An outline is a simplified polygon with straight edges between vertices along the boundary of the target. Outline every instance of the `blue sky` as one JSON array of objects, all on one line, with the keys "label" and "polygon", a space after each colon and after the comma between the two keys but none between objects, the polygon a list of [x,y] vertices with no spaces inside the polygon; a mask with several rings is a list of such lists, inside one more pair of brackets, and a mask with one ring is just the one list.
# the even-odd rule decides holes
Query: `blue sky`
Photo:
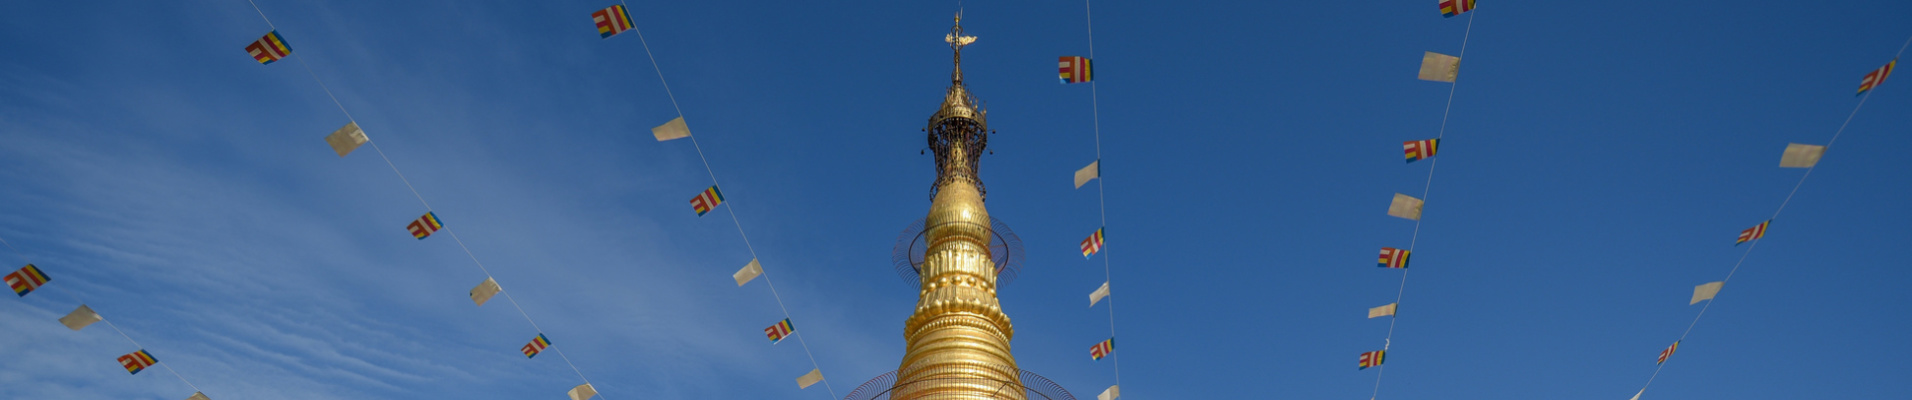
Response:
[{"label": "blue sky", "polygon": [[[504,303],[472,307],[465,292],[485,278],[450,238],[411,239],[402,227],[424,210],[369,147],[341,160],[321,140],[347,121],[296,61],[259,66],[241,48],[270,29],[244,1],[8,3],[0,21],[0,236],[46,272],[216,399],[558,398],[579,379],[555,357],[524,358],[516,349],[537,332]],[[1889,60],[1912,31],[1912,3],[1882,0],[1815,3],[1714,0],[1631,5],[1480,2],[1380,397],[1395,399],[1493,398],[1626,399],[1701,307],[1685,305],[1693,285],[1721,279],[1740,254],[1733,235],[1770,215],[1804,171],[1775,167],[1786,142],[1824,143],[1852,109],[1859,77]],[[1401,272],[1372,267],[1377,247],[1406,245],[1413,223],[1383,215],[1391,193],[1419,191],[1430,163],[1401,164],[1399,142],[1434,137],[1449,86],[1413,79],[1422,51],[1458,53],[1466,19],[1440,17],[1432,0],[1385,2],[1096,2],[1095,33],[1110,239],[1124,391],[1128,398],[1367,398],[1376,372],[1355,370],[1356,354],[1381,347],[1387,321],[1364,319],[1364,309],[1391,301]],[[588,14],[612,2],[322,2],[261,0],[258,5],[444,219],[607,398],[826,398],[820,387],[799,391],[791,380],[812,368],[796,343],[766,344],[760,330],[783,316],[761,282],[737,289],[728,275],[751,258],[725,212],[696,218],[685,202],[710,182],[688,141],[654,142],[646,130],[676,115],[634,35],[598,39]],[[915,291],[893,275],[887,254],[898,231],[925,214],[933,167],[920,130],[947,86],[949,2],[633,2],[631,8],[756,250],[837,394],[896,367]],[[1903,398],[1908,353],[1906,242],[1912,92],[1900,76],[1878,89],[1643,398]],[[1000,295],[1015,324],[1018,362],[1088,399],[1115,380],[1110,362],[1085,358],[1088,345],[1108,337],[1105,305],[1085,309],[1085,295],[1102,282],[1101,260],[1084,261],[1074,248],[1097,224],[1095,191],[1069,187],[1070,172],[1095,158],[1089,86],[1055,83],[1054,57],[1088,53],[1081,2],[967,1],[967,79],[1000,133],[982,167],[992,215],[1012,225],[1028,247],[1027,267]],[[112,359],[135,348],[101,325],[72,333],[53,321],[76,305],[55,291],[0,303],[0,398],[181,398],[193,391],[162,371],[128,376]]]}]

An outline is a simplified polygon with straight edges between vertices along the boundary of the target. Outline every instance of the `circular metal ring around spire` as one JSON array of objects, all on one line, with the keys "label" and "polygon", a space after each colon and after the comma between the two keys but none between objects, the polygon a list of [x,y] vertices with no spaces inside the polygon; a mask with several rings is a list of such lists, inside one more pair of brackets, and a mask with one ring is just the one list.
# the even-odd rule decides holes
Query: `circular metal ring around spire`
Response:
[{"label": "circular metal ring around spire", "polygon": [[[892,262],[899,276],[912,287],[920,285],[920,267],[926,255],[928,243],[925,237],[926,219],[919,219],[904,229],[897,238],[892,250]],[[996,268],[998,287],[1014,280],[1022,267],[1025,256],[1022,242],[1004,222],[992,216],[990,229],[992,233],[989,245],[991,258]]]}]

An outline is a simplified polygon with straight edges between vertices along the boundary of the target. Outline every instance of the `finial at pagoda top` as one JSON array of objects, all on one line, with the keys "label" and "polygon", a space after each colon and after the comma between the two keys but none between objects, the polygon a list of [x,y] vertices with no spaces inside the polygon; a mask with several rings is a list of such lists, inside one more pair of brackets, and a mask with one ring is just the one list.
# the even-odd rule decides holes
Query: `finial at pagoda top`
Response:
[{"label": "finial at pagoda top", "polygon": [[945,41],[950,44],[952,49],[959,52],[963,47],[976,41],[977,37],[973,36],[963,36],[960,24],[962,16],[962,11],[960,10],[955,16],[955,23],[950,32],[945,36]]}]

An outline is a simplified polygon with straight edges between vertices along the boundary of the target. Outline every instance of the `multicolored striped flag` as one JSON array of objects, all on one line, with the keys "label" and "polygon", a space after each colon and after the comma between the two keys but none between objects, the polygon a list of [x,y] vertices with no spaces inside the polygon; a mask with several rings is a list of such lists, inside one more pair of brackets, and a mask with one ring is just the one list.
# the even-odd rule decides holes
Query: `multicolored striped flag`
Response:
[{"label": "multicolored striped flag", "polygon": [[724,202],[724,198],[717,186],[713,185],[689,201],[699,217],[713,210],[717,206]]},{"label": "multicolored striped flag", "polygon": [[27,264],[26,266],[5,276],[4,279],[7,285],[21,297],[50,281],[50,278],[35,266],[31,264]]},{"label": "multicolored striped flag", "polygon": [[259,39],[249,44],[245,49],[254,59],[263,65],[268,64],[289,56],[292,51],[289,46],[274,29]]},{"label": "multicolored striped flag", "polygon": [[1090,354],[1093,360],[1099,360],[1107,356],[1114,351],[1113,346],[1113,338],[1110,338],[1094,345],[1090,350]]},{"label": "multicolored striped flag", "polygon": [[1857,93],[1861,95],[1875,87],[1886,79],[1890,75],[1896,64],[1896,58],[1887,64],[1867,74],[1863,79]]},{"label": "multicolored striped flag", "polygon": [[795,332],[794,326],[787,317],[778,323],[764,329],[767,338],[775,344],[788,337]]},{"label": "multicolored striped flag", "polygon": [[1411,251],[1389,247],[1383,247],[1380,251],[1378,260],[1379,264],[1378,266],[1384,268],[1407,268]]},{"label": "multicolored striped flag", "polygon": [[1422,159],[1430,158],[1436,155],[1439,138],[1425,140],[1411,141],[1404,142],[1404,150],[1407,164]]},{"label": "multicolored striped flag", "polygon": [[1679,345],[1678,340],[1670,346],[1661,352],[1656,363],[1657,364],[1664,363],[1676,350]]},{"label": "multicolored striped flag", "polygon": [[1091,60],[1087,58],[1078,56],[1063,56],[1059,58],[1059,76],[1060,82],[1064,84],[1088,82],[1092,80],[1091,64]]},{"label": "multicolored striped flag", "polygon": [[1736,242],[1735,246],[1742,243],[1755,240],[1762,238],[1769,225],[1772,220],[1767,220],[1756,226],[1745,230],[1740,233]]},{"label": "multicolored striped flag", "polygon": [[408,229],[415,238],[420,240],[424,239],[443,227],[442,222],[439,218],[435,216],[435,212],[429,212],[415,220],[408,225]]},{"label": "multicolored striped flag", "polygon": [[541,332],[537,337],[533,339],[526,345],[521,348],[521,350],[528,358],[532,358],[546,348],[552,344]]},{"label": "multicolored striped flag", "polygon": [[608,38],[624,31],[632,29],[633,25],[623,5],[615,5],[608,8],[593,12],[592,17],[600,34],[601,38]]},{"label": "multicolored striped flag", "polygon": [[1099,228],[1093,234],[1081,242],[1081,250],[1085,258],[1091,258],[1094,254],[1098,252],[1103,248],[1104,242],[1103,229]]},{"label": "multicolored striped flag", "polygon": [[1361,353],[1359,361],[1359,369],[1364,369],[1381,365],[1383,363],[1386,350],[1384,350]]},{"label": "multicolored striped flag", "polygon": [[1439,7],[1444,17],[1452,17],[1470,11],[1475,8],[1475,0],[1439,0]]},{"label": "multicolored striped flag", "polygon": [[127,371],[131,374],[137,374],[147,367],[153,366],[157,363],[156,359],[145,350],[141,350],[118,357],[118,360]]}]

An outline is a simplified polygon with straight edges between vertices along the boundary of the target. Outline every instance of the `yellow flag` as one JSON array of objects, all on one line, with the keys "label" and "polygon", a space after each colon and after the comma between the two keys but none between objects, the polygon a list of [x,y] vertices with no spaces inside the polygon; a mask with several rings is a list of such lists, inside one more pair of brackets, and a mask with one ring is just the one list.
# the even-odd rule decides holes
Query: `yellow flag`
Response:
[{"label": "yellow flag", "polygon": [[683,117],[680,116],[662,125],[653,128],[652,131],[657,141],[665,141],[689,137],[691,134]]},{"label": "yellow flag", "polygon": [[1375,318],[1383,316],[1392,316],[1396,315],[1396,311],[1399,303],[1391,303],[1387,305],[1370,308],[1368,312],[1368,318]]},{"label": "yellow flag", "polygon": [[1422,200],[1404,194],[1396,193],[1388,211],[1388,215],[1412,220],[1420,220],[1424,203]]},{"label": "yellow flag", "polygon": [[1099,178],[1099,160],[1096,160],[1087,166],[1076,171],[1074,175],[1074,183],[1076,188],[1079,188],[1091,180]]},{"label": "yellow flag", "polygon": [[806,388],[822,381],[823,377],[819,369],[815,369],[796,379],[797,383],[801,389]]},{"label": "yellow flag", "polygon": [[1780,167],[1785,168],[1809,168],[1814,167],[1826,150],[1825,146],[1794,143],[1789,143],[1782,156]]},{"label": "yellow flag", "polygon": [[355,122],[352,122],[324,138],[331,147],[340,157],[344,157],[361,145],[369,141],[369,140],[362,130],[357,126]]},{"label": "yellow flag", "polygon": [[745,266],[737,272],[733,274],[733,278],[739,287],[744,285],[761,275],[763,271],[757,259],[753,259]]},{"label": "yellow flag", "polygon": [[487,302],[492,297],[502,291],[501,287],[497,284],[493,278],[488,278],[472,289],[469,294],[476,305],[481,306]]},{"label": "yellow flag", "polygon": [[1425,52],[1422,64],[1419,73],[1419,79],[1423,80],[1445,82],[1454,82],[1457,77],[1458,66],[1460,58],[1443,54],[1431,52]]}]

